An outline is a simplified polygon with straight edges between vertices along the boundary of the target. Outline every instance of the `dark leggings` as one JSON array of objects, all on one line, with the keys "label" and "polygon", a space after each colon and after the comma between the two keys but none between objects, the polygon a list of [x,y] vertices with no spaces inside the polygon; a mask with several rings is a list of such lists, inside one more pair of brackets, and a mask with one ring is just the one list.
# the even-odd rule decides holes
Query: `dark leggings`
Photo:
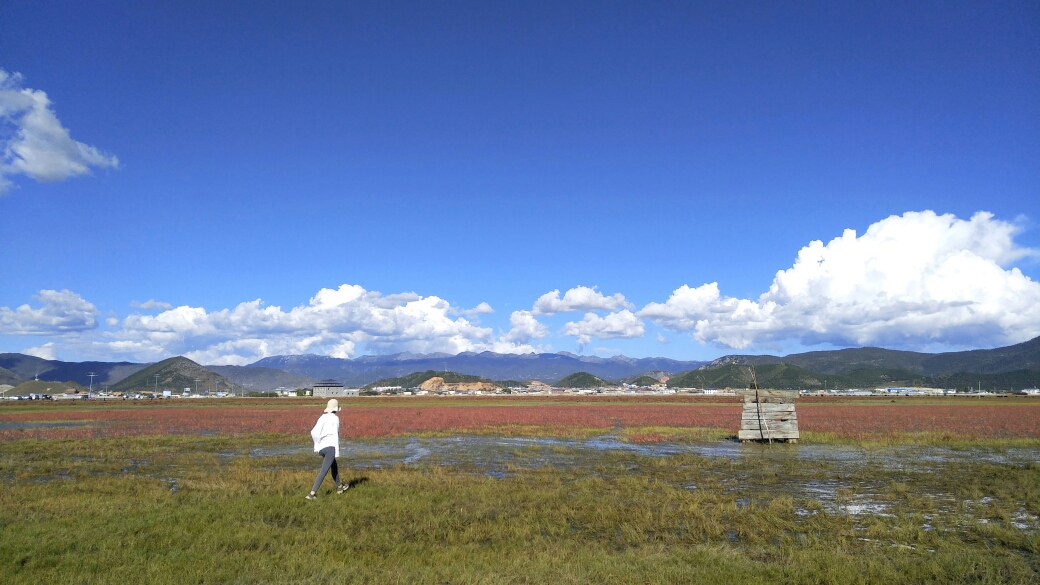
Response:
[{"label": "dark leggings", "polygon": [[327,447],[322,449],[317,453],[323,457],[323,462],[311,492],[317,492],[326,474],[331,470],[332,477],[337,486],[340,484],[338,472],[338,468],[335,456],[335,447]]}]

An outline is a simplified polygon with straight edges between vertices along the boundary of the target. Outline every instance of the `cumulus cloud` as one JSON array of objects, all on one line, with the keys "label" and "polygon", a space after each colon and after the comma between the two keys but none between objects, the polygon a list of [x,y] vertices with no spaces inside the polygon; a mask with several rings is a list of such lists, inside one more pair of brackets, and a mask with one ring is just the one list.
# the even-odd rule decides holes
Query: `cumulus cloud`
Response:
[{"label": "cumulus cloud", "polygon": [[173,305],[169,303],[157,301],[153,299],[149,299],[148,301],[142,302],[133,301],[129,304],[133,308],[137,308],[147,310],[169,310],[173,308]]},{"label": "cumulus cloud", "polygon": [[[209,311],[201,307],[182,306],[165,310],[155,315],[131,315],[124,319],[120,330],[111,334],[115,339],[107,343],[108,349],[143,358],[180,354],[207,364],[245,364],[270,355],[316,353],[346,358],[354,355],[359,344],[377,352],[408,351],[422,353],[437,352],[486,351],[524,353],[535,350],[524,342],[532,337],[516,330],[495,337],[492,329],[480,327],[464,317],[452,318],[456,312],[447,301],[435,296],[423,297],[414,293],[386,295],[354,285],[345,284],[336,289],[322,288],[309,302],[286,311],[277,306],[265,306],[259,299],[241,303],[233,309]],[[478,314],[491,308],[483,303],[477,307]]]},{"label": "cumulus cloud", "polygon": [[622,294],[618,293],[608,297],[597,291],[595,287],[577,286],[566,291],[562,298],[558,289],[546,293],[537,299],[533,307],[533,314],[551,315],[563,312],[588,311],[600,310],[613,311],[624,308],[635,308],[632,304],[628,302]]},{"label": "cumulus cloud", "polygon": [[486,302],[482,302],[470,309],[455,309],[453,313],[472,318],[477,318],[481,315],[486,314],[494,314],[494,309]]},{"label": "cumulus cloud", "polygon": [[503,336],[504,341],[521,344],[525,344],[534,339],[538,339],[546,337],[548,333],[546,326],[537,320],[530,311],[515,311],[510,315],[511,330]]},{"label": "cumulus cloud", "polygon": [[586,313],[581,321],[566,323],[563,330],[564,335],[576,337],[578,345],[583,347],[589,343],[593,337],[600,339],[623,338],[633,338],[642,337],[645,332],[644,323],[634,314],[626,309],[621,311],[610,313],[602,317],[594,313]]},{"label": "cumulus cloud", "polygon": [[68,290],[57,291],[44,289],[33,297],[43,306],[35,309],[26,304],[14,309],[0,306],[0,333],[19,335],[49,335],[79,332],[97,328],[98,311],[95,306],[75,293]]},{"label": "cumulus cloud", "polygon": [[8,73],[0,68],[0,194],[12,185],[8,177],[15,174],[23,174],[39,181],[59,181],[78,175],[89,174],[91,168],[117,167],[119,163],[116,157],[105,154],[94,147],[73,140],[55,115],[52,105],[45,92],[22,87],[23,77],[17,73]]},{"label": "cumulus cloud", "polygon": [[828,343],[843,346],[882,345],[888,347],[976,347],[1020,342],[1040,335],[1040,285],[1008,263],[1037,253],[1013,243],[1019,227],[980,211],[968,220],[924,210],[889,217],[870,226],[861,237],[851,228],[826,244],[818,240],[801,249],[792,267],[777,273],[770,288],[756,300],[721,296],[717,283],[678,287],[665,303],[649,303],[637,315],[674,331],[691,331],[695,340],[740,349],[756,343],[795,339],[806,345]]},{"label": "cumulus cloud", "polygon": [[48,360],[57,360],[55,350],[56,350],[54,342],[48,342],[39,346],[27,348],[20,352],[24,354]]}]

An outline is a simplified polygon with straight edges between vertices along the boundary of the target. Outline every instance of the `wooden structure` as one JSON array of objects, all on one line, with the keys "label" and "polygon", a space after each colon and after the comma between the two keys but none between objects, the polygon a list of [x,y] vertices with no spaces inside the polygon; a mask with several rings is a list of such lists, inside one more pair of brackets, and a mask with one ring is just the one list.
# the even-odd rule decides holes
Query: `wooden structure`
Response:
[{"label": "wooden structure", "polygon": [[756,441],[780,441],[796,443],[799,437],[799,433],[794,401],[797,396],[796,391],[750,389],[741,392],[744,398],[740,429],[737,437],[741,442]]}]

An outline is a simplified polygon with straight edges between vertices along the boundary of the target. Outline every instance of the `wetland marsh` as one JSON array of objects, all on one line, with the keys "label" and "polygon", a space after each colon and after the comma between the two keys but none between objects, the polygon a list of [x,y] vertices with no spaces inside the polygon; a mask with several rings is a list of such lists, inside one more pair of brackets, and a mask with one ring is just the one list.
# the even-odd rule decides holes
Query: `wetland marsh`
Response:
[{"label": "wetland marsh", "polygon": [[[799,445],[743,445],[727,438],[725,429],[617,425],[560,432],[545,428],[419,431],[344,439],[339,463],[354,488],[339,496],[326,486],[315,503],[302,500],[318,462],[305,435],[278,433],[144,435],[77,438],[5,438],[0,444],[0,580],[7,582],[181,582],[536,583],[740,583],[752,581],[803,583],[1031,583],[1040,572],[1040,441],[1028,436],[998,439],[944,440],[933,432],[892,442],[862,440],[809,431]],[[17,419],[22,424],[55,419],[35,415]],[[45,427],[41,432],[68,433],[68,427]],[[91,412],[79,410],[77,420],[89,419]]]}]

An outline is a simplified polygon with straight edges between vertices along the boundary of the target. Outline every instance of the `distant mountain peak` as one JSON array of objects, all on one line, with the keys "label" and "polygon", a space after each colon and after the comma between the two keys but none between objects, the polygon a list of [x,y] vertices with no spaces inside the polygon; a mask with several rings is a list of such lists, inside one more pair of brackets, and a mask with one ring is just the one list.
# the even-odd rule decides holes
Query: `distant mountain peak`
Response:
[{"label": "distant mountain peak", "polygon": [[495,380],[536,380],[546,382],[554,382],[571,373],[586,371],[605,380],[616,380],[652,370],[676,373],[698,367],[704,363],[700,361],[689,362],[662,358],[643,358],[582,356],[568,352],[549,353],[505,354],[489,352],[464,352],[454,355],[440,353],[426,354],[400,353],[396,354],[359,356],[353,359],[340,359],[315,356],[273,356],[262,359],[245,367],[252,368],[267,367],[314,379],[334,378],[348,385],[363,386],[379,379],[401,377],[417,371],[447,370],[469,374]]}]

